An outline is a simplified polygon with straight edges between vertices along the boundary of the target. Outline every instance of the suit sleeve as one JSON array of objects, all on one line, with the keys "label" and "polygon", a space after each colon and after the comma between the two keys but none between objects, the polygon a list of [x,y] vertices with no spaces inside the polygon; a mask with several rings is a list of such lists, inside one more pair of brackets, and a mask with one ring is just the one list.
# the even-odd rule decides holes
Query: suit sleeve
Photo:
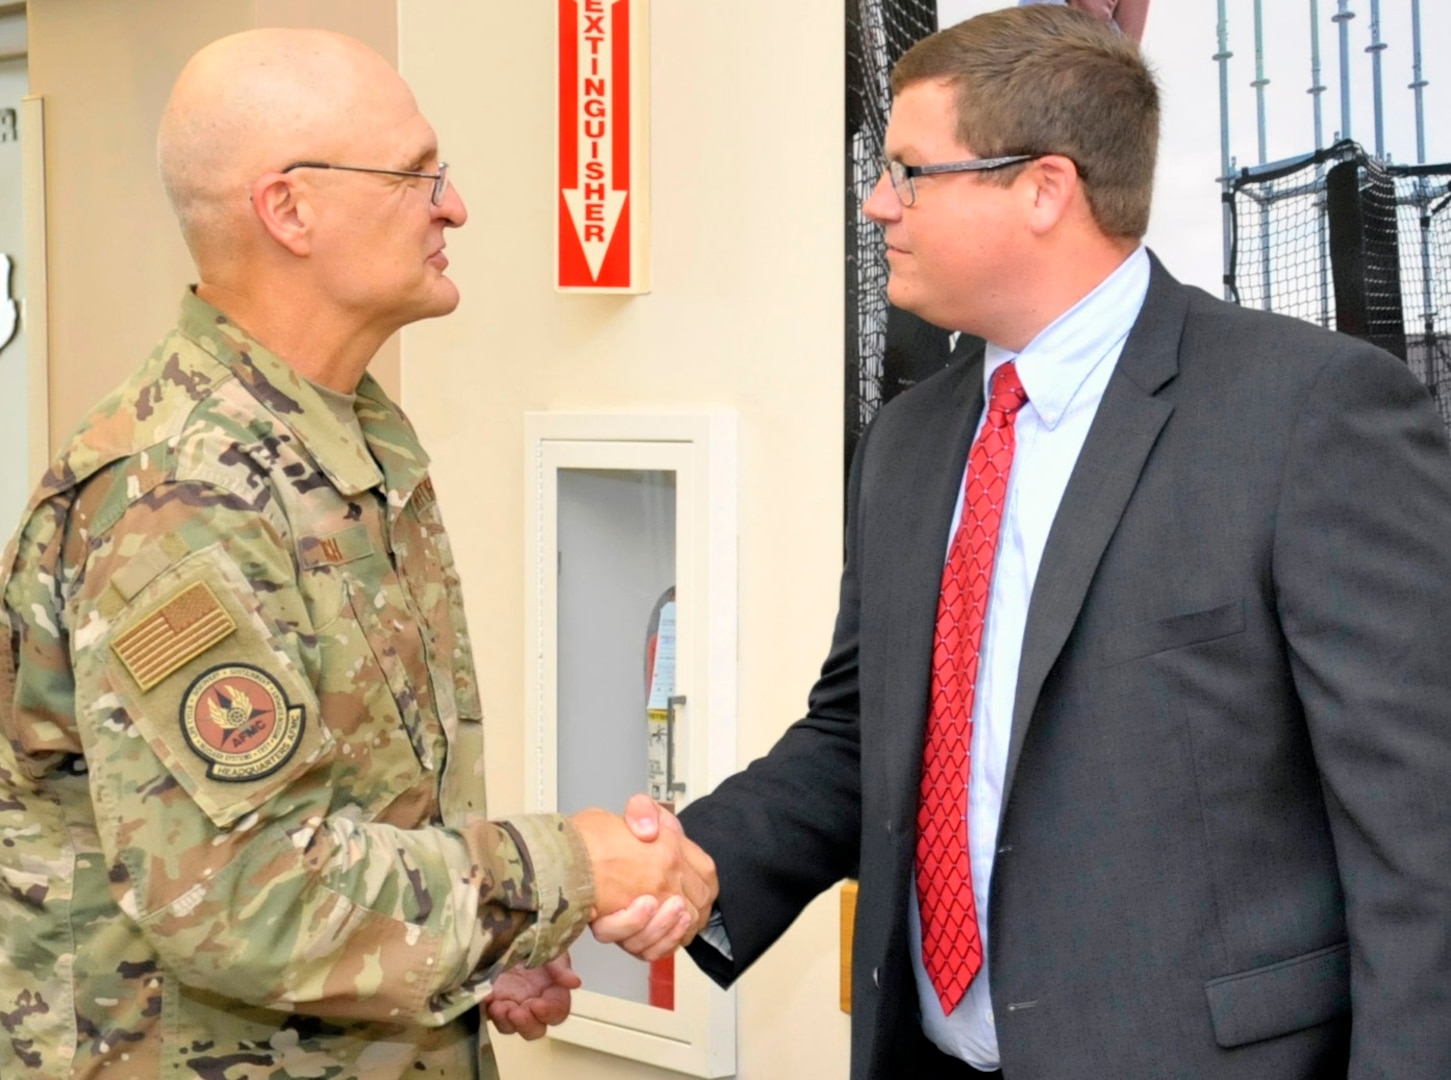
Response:
[{"label": "suit sleeve", "polygon": [[1325,367],[1296,422],[1276,520],[1273,562],[1280,616],[1321,779],[1344,895],[1351,954],[1353,1036],[1351,1077],[1451,1076],[1451,829],[1451,464],[1441,423],[1420,385],[1403,366],[1384,354],[1354,345]]},{"label": "suit sleeve", "polygon": [[789,728],[769,753],[681,812],[684,829],[716,862],[721,889],[717,907],[732,946],[730,959],[701,939],[688,948],[693,959],[716,981],[727,986],[773,944],[815,896],[842,878],[855,874],[861,828],[860,717],[858,682],[859,589],[863,460],[870,446],[870,428],[859,444],[849,478],[845,565],[841,580],[838,612],[830,650],[808,700],[808,714]]}]

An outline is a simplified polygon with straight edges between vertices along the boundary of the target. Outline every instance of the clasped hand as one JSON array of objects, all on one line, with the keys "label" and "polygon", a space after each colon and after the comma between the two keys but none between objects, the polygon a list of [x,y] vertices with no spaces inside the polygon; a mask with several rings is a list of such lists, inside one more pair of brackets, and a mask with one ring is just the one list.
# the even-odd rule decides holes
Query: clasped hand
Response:
[{"label": "clasped hand", "polygon": [[[689,943],[709,919],[719,889],[713,860],[685,835],[675,815],[641,794],[628,801],[623,818],[602,810],[585,810],[572,819],[590,854],[597,903],[591,929],[598,942],[619,945],[637,958],[652,962]],[[569,1016],[572,990],[582,985],[566,953],[540,968],[517,967],[500,975],[484,1005],[488,1018],[500,1032],[535,1040]]]},{"label": "clasped hand", "polygon": [[596,916],[590,928],[600,942],[618,944],[628,952],[644,960],[655,960],[690,942],[708,921],[719,889],[713,859],[686,836],[676,816],[644,795],[636,795],[627,803],[623,818],[600,810],[587,810],[572,818],[590,853],[596,888]]}]

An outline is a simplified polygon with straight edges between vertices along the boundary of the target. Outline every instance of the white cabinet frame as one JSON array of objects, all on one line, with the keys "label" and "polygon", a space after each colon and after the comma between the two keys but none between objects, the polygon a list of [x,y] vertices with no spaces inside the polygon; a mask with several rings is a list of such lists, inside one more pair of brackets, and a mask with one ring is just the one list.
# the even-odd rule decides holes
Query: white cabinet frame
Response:
[{"label": "white cabinet frame", "polygon": [[[558,808],[558,604],[557,585],[559,472],[570,469],[674,472],[676,523],[675,546],[677,632],[676,693],[686,699],[676,744],[676,768],[685,785],[682,803],[707,792],[736,769],[737,651],[737,444],[735,415],[725,411],[679,414],[526,413],[526,795],[529,811],[550,812]],[[734,991],[721,991],[682,954],[676,960],[673,1011],[583,989],[575,992],[571,1019],[549,1031],[554,1038],[694,1076],[715,1079],[736,1074],[736,1005]]]}]

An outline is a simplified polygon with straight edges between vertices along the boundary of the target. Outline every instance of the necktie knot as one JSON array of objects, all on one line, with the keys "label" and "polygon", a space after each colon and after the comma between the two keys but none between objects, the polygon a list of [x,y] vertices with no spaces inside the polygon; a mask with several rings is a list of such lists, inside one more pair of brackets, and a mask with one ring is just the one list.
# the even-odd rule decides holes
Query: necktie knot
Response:
[{"label": "necktie knot", "polygon": [[1027,395],[1016,370],[1015,363],[1011,361],[1004,364],[994,371],[990,383],[990,393],[988,413],[988,422],[997,428],[1011,424],[1016,413],[1027,401]]}]

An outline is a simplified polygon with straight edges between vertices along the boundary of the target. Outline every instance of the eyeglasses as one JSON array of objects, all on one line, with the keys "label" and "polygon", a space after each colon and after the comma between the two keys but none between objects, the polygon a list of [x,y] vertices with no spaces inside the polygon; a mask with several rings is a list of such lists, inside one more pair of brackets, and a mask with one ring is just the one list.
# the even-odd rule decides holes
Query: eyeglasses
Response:
[{"label": "eyeglasses", "polygon": [[882,165],[900,202],[906,207],[914,205],[916,197],[913,179],[920,176],[966,172],[989,172],[1035,160],[1046,155],[1040,154],[1018,154],[1013,155],[947,163],[923,165],[907,165],[894,159],[882,158]]},{"label": "eyeglasses", "polygon": [[379,168],[361,167],[312,161],[301,161],[292,164],[281,170],[284,174],[302,168],[317,169],[326,169],[396,176],[430,180],[433,184],[430,199],[433,206],[441,206],[448,187],[447,171],[449,167],[446,162],[440,162],[436,172],[419,172]]}]

